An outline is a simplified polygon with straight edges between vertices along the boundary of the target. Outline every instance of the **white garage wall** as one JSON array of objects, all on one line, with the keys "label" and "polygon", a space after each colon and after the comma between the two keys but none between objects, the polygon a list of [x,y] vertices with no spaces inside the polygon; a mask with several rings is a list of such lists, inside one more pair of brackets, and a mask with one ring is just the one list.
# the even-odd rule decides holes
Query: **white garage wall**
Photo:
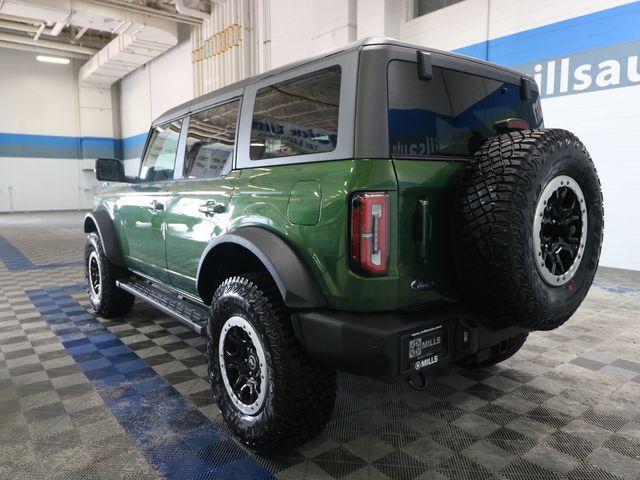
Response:
[{"label": "white garage wall", "polygon": [[321,2],[301,2],[297,0],[271,0],[271,66],[274,68],[345,44],[356,39],[356,0],[325,0]]},{"label": "white garage wall", "polygon": [[[36,54],[17,50],[0,49],[0,108],[0,212],[7,211],[62,209],[75,209],[90,206],[96,184],[92,173],[82,170],[82,163],[79,159],[82,146],[78,139],[80,135],[78,97],[75,81],[79,64],[73,60],[67,65],[43,63],[36,60]],[[88,134],[94,137],[95,131]]]},{"label": "white garage wall", "polygon": [[111,91],[77,87],[77,72],[84,61],[72,59],[68,65],[37,62],[36,53],[0,48],[0,118],[0,212],[42,210],[86,209],[91,207],[94,194],[99,187],[92,170],[95,157],[112,157],[120,152],[124,155],[127,173],[136,172],[140,153],[151,121],[168,109],[193,97],[190,30],[182,27],[179,31],[179,44],[175,47],[125,78]]},{"label": "white garage wall", "polygon": [[[404,22],[400,28],[399,38],[406,41],[425,45],[442,50],[453,50],[490,39],[497,38],[607,9],[627,3],[635,3],[629,0],[538,0],[534,2],[527,0],[465,0],[435,12]],[[404,19],[409,19],[408,8],[409,2],[394,0],[386,1],[402,10]]]}]

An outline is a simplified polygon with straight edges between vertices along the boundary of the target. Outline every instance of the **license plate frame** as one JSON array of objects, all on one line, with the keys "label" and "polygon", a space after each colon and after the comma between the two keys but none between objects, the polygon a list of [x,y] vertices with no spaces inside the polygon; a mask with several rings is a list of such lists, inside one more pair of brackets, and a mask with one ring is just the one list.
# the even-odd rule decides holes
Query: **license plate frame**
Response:
[{"label": "license plate frame", "polygon": [[437,364],[447,355],[447,328],[443,323],[406,334],[401,339],[401,363],[403,372],[418,372]]}]

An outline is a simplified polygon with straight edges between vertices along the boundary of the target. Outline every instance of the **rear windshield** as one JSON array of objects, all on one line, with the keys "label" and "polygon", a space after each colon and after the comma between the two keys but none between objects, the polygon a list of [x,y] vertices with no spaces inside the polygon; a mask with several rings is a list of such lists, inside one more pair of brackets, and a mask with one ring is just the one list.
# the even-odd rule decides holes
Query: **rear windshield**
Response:
[{"label": "rear windshield", "polygon": [[532,91],[531,100],[525,101],[520,98],[520,86],[461,72],[437,67],[433,67],[433,79],[426,81],[418,79],[416,63],[396,60],[391,62],[388,69],[389,137],[390,153],[392,157],[472,156],[487,138],[496,135],[495,122],[510,118],[519,118],[527,121],[532,129],[542,126],[542,118],[537,91]]}]

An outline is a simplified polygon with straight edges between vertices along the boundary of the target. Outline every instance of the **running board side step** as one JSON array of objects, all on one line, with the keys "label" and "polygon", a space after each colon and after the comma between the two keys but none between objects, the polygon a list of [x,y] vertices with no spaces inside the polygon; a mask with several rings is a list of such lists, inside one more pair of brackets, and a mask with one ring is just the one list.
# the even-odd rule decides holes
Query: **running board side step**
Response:
[{"label": "running board side step", "polygon": [[182,323],[195,332],[201,335],[206,335],[207,325],[209,313],[208,309],[193,302],[183,299],[178,295],[159,288],[153,285],[149,281],[136,277],[130,277],[125,279],[116,280],[116,285],[123,290],[132,294]]}]

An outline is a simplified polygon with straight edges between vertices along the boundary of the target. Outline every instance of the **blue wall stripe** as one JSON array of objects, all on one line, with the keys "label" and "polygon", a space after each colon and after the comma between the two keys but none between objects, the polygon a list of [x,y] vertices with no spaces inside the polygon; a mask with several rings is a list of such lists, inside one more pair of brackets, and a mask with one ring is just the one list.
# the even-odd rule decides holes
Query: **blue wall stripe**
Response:
[{"label": "blue wall stripe", "polygon": [[517,65],[556,56],[561,56],[605,46],[629,42],[640,39],[640,0],[631,3],[517,33],[471,45],[455,50],[455,52],[507,66]]},{"label": "blue wall stripe", "polygon": [[147,136],[147,132],[120,139],[105,137],[80,137],[22,134],[6,133],[0,133],[0,157],[52,158],[77,159],[85,158],[90,159],[103,157],[108,158],[114,157],[124,159],[138,158],[141,154]]},{"label": "blue wall stripe", "polygon": [[0,156],[7,157],[34,157],[38,158],[42,157],[59,158],[78,158],[81,151],[81,145],[78,137],[55,136],[20,134],[0,133]]},{"label": "blue wall stripe", "polygon": [[81,284],[75,285],[26,291],[28,297],[59,338],[69,355],[73,358],[112,413],[149,462],[164,478],[179,480],[213,478],[256,479],[270,479],[274,476],[258,463],[158,374],[141,358],[80,305],[70,294],[85,288]]},{"label": "blue wall stripe", "polygon": [[147,132],[139,134],[124,138],[120,140],[119,145],[120,151],[120,155],[118,158],[126,159],[130,159],[137,158],[141,157],[143,148],[147,138]]}]

